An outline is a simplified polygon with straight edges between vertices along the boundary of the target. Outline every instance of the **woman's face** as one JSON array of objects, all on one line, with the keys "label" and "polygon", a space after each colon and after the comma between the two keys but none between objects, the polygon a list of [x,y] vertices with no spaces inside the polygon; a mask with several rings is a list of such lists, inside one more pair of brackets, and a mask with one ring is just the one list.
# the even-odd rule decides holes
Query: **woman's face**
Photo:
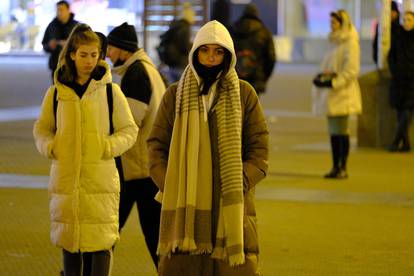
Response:
[{"label": "woman's face", "polygon": [[198,51],[198,61],[203,65],[209,67],[220,65],[223,61],[225,53],[225,49],[221,46],[216,44],[208,44],[200,46],[200,47]]},{"label": "woman's face", "polygon": [[330,19],[330,21],[331,31],[334,32],[340,29],[341,25],[340,23],[335,17],[331,16]]},{"label": "woman's face", "polygon": [[403,21],[403,26],[406,31],[410,31],[414,29],[414,16],[411,14],[404,14]]},{"label": "woman's face", "polygon": [[89,77],[95,68],[98,62],[99,56],[99,49],[97,45],[95,44],[89,44],[85,45],[80,45],[80,47],[75,51],[77,52],[72,52],[70,55],[72,60],[74,61],[78,76],[82,76],[82,77],[86,76]]}]

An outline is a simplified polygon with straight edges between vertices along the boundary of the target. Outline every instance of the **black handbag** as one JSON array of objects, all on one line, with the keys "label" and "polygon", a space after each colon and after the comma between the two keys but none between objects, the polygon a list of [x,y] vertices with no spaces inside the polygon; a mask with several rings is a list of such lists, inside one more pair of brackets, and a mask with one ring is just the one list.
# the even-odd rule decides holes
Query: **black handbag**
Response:
[{"label": "black handbag", "polygon": [[318,73],[313,80],[313,84],[318,87],[332,87],[332,80],[338,75],[335,73]]}]

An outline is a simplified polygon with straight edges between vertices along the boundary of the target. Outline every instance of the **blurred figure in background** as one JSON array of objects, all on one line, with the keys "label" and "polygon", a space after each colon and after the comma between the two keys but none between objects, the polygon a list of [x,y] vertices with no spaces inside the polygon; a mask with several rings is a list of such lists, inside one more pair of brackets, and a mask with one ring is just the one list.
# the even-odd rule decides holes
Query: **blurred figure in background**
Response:
[{"label": "blurred figure in background", "polygon": [[216,20],[222,24],[228,29],[230,28],[231,12],[231,5],[229,1],[230,0],[216,0],[213,5],[211,15],[211,20]]},{"label": "blurred figure in background", "polygon": [[192,35],[191,28],[195,21],[195,13],[192,8],[191,3],[185,2],[182,7],[182,12],[180,18],[171,22],[168,30],[160,36],[160,43],[157,50],[161,63],[160,70],[166,77],[169,84],[178,81],[183,71],[188,63],[188,54],[191,48],[192,43],[191,42]]},{"label": "blurred figure in background", "polygon": [[408,11],[404,13],[402,28],[400,25],[393,37],[389,54],[388,59],[389,68],[391,73],[390,94],[390,105],[397,110],[397,119],[398,123],[393,142],[388,148],[392,152],[398,151],[402,152],[406,152],[410,151],[409,129],[412,119],[414,108],[414,23],[414,12]]},{"label": "blurred figure in background", "polygon": [[232,32],[237,58],[236,70],[240,78],[249,82],[255,89],[258,95],[266,92],[266,84],[273,71],[276,60],[275,48],[272,34],[259,18],[259,14],[257,8],[253,3],[246,6],[242,15],[235,23],[232,28]]},{"label": "blurred figure in background", "polygon": [[[395,33],[398,29],[400,25],[399,20],[400,16],[400,12],[398,7],[398,3],[395,1],[391,1],[391,30],[390,28],[391,36],[391,42]],[[373,52],[372,51],[373,56],[373,60],[378,66],[378,39],[379,25],[377,22],[375,30],[375,33],[372,46]]]},{"label": "blurred figure in background", "polygon": [[349,153],[350,144],[349,133],[349,116],[352,114],[358,114],[362,111],[360,89],[358,81],[358,76],[360,68],[360,50],[358,34],[350,19],[349,15],[343,10],[330,13],[330,19],[331,31],[329,35],[330,49],[324,57],[320,67],[321,73],[317,75],[313,82],[316,87],[313,91],[313,111],[317,114],[323,114],[327,115],[328,123],[328,129],[330,136],[333,164],[332,170],[323,177],[330,178],[343,179],[348,177],[347,170],[347,160]]},{"label": "blurred figure in background", "polygon": [[78,22],[74,18],[74,14],[70,12],[70,6],[68,2],[63,0],[56,3],[56,7],[57,15],[47,27],[42,40],[43,49],[50,54],[48,65],[52,75],[52,81],[53,79],[53,75],[58,63],[59,55],[67,40],[72,30]]},{"label": "blurred figure in background", "polygon": [[137,140],[133,147],[121,156],[124,181],[121,182],[119,226],[121,230],[125,224],[134,204],[136,202],[142,231],[149,251],[155,266],[158,267],[158,259],[156,253],[158,240],[161,206],[154,198],[158,189],[150,177],[148,165],[148,153],[146,141],[150,132],[162,96],[166,89],[163,81],[156,67],[143,49],[138,47],[138,42],[135,27],[126,23],[116,27],[108,34],[108,50],[107,54],[113,65],[113,71],[121,77],[121,89],[126,96],[135,121],[139,128]]}]

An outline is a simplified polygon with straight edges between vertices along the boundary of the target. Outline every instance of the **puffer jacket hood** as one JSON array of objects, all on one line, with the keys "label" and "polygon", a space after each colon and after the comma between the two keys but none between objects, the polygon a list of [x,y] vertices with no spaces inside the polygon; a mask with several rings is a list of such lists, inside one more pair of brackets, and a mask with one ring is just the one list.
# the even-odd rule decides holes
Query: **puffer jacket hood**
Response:
[{"label": "puffer jacket hood", "polygon": [[192,48],[189,54],[189,63],[194,73],[198,76],[198,75],[194,67],[193,58],[195,52],[200,46],[208,44],[217,44],[223,47],[228,50],[231,54],[232,58],[231,59],[229,70],[235,68],[236,61],[237,61],[232,38],[231,38],[230,34],[224,25],[215,20],[206,23],[203,27],[201,27],[196,36],[194,40]]},{"label": "puffer jacket hood", "polygon": [[[100,60],[97,65],[97,67],[93,73],[92,78],[94,85],[105,85],[108,83],[112,82],[112,77],[111,70],[108,64],[108,63],[103,60]],[[59,65],[57,69],[54,74],[54,81],[57,88],[61,87],[63,85],[67,86],[67,82],[66,84],[61,78],[62,71],[61,70],[63,65]]]}]

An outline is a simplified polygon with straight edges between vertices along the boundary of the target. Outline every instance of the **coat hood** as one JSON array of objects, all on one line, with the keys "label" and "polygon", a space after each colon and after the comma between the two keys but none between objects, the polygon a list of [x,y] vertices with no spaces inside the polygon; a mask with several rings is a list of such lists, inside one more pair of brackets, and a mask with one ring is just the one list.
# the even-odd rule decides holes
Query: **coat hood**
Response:
[{"label": "coat hood", "polygon": [[[105,60],[100,60],[98,63],[94,73],[93,72],[91,84],[92,83],[97,86],[101,85],[105,85],[108,83],[112,82],[112,76],[111,72],[110,67],[107,62],[103,61]],[[56,69],[56,70],[54,74],[54,82],[56,86],[56,87],[63,86],[67,86],[67,84],[63,83],[60,78],[61,74],[61,66]]]},{"label": "coat hood", "polygon": [[350,39],[353,40],[359,41],[359,36],[357,31],[354,25],[353,25],[349,16],[345,11],[341,10],[340,10],[335,14],[340,14],[342,20],[341,27],[340,29],[334,32],[330,32],[329,35],[329,40],[333,43],[341,43]]},{"label": "coat hood", "polygon": [[236,36],[241,37],[248,37],[252,35],[253,33],[258,32],[262,29],[262,22],[259,18],[252,16],[244,16],[238,20],[234,25],[233,31]]},{"label": "coat hood", "polygon": [[232,57],[229,69],[234,69],[236,62],[236,58],[233,41],[226,27],[217,21],[215,20],[209,22],[202,26],[195,36],[192,48],[189,54],[189,63],[194,73],[196,74],[196,71],[194,67],[193,61],[193,57],[195,52],[200,46],[208,44],[217,44],[228,50],[231,54]]}]

